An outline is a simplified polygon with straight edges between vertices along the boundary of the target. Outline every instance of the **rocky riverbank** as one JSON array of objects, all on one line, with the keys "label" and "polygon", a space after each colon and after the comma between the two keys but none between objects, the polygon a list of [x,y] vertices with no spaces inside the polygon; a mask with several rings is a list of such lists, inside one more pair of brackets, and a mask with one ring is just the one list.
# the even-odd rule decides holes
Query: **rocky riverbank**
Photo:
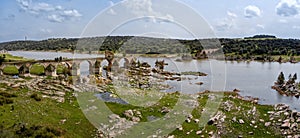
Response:
[{"label": "rocky riverbank", "polygon": [[282,95],[291,96],[296,96],[294,97],[299,98],[300,94],[300,86],[299,82],[296,82],[297,78],[297,74],[295,73],[292,77],[292,74],[289,75],[288,80],[285,80],[285,78],[283,73],[282,71],[279,75],[277,80],[272,87],[272,89],[276,90],[276,91]]}]

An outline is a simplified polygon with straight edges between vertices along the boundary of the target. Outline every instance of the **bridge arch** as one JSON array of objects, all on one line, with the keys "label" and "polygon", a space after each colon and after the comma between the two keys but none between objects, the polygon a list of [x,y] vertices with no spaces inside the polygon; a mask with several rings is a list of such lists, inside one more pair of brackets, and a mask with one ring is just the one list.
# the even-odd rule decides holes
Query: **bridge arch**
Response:
[{"label": "bridge arch", "polygon": [[80,62],[79,65],[80,75],[83,76],[87,76],[92,74],[94,72],[91,71],[92,65],[91,61],[85,60],[84,60]]},{"label": "bridge arch", "polygon": [[30,64],[29,70],[30,74],[35,75],[45,75],[45,69],[46,69],[45,65],[37,62],[35,64],[34,62],[31,66]]},{"label": "bridge arch", "polygon": [[56,66],[56,74],[58,75],[62,74],[66,74],[70,75],[70,72],[72,68],[72,64],[71,64],[67,62],[59,62]]},{"label": "bridge arch", "polygon": [[6,75],[18,75],[19,73],[17,66],[13,65],[5,65],[4,67],[3,65],[2,73]]}]

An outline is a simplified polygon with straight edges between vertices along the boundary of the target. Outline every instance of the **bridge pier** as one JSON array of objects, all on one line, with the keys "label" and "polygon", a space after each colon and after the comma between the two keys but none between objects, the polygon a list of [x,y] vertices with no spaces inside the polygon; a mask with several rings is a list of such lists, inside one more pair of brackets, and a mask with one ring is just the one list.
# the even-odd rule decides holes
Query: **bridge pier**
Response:
[{"label": "bridge pier", "polygon": [[80,63],[76,63],[74,62],[71,69],[70,70],[70,75],[73,76],[79,76],[80,74]]},{"label": "bridge pier", "polygon": [[50,64],[45,68],[45,75],[48,76],[57,76],[56,69],[56,67],[54,65]]},{"label": "bridge pier", "polygon": [[25,65],[23,65],[18,69],[19,73],[19,76],[29,76],[30,74],[29,67]]},{"label": "bridge pier", "polygon": [[94,74],[97,75],[102,75],[102,68],[100,67],[95,67],[94,70]]}]

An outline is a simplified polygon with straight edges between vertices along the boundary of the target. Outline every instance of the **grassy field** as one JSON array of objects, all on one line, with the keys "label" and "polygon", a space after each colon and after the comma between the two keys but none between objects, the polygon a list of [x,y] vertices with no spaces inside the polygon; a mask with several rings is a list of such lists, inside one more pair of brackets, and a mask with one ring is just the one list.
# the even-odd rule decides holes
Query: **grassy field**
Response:
[{"label": "grassy field", "polygon": [[14,66],[12,65],[8,65],[10,66],[6,66],[3,70],[3,73],[9,75],[17,75],[19,73],[18,69]]},{"label": "grassy field", "polygon": [[[267,114],[267,111],[272,111],[273,107],[271,106],[254,104],[248,101],[244,101],[237,99],[230,98],[230,96],[235,96],[235,93],[225,93],[225,98],[222,99],[223,102],[228,101],[232,102],[236,107],[240,107],[242,111],[233,110],[229,112],[225,111],[223,107],[221,106],[218,111],[225,113],[226,117],[224,124],[222,124],[224,128],[222,128],[224,132],[221,136],[226,138],[237,137],[241,136],[244,137],[264,137],[266,138],[281,137],[276,128],[270,127],[265,127],[263,123],[259,123],[259,119],[268,120],[270,119],[264,114]],[[108,107],[116,114],[123,116],[125,115],[121,114],[126,110],[133,109],[141,111],[143,116],[142,117],[141,122],[150,121],[145,118],[150,115],[160,118],[166,114],[160,112],[161,107],[166,107],[171,108],[177,101],[178,93],[168,94],[163,98],[156,104],[152,106],[145,108],[138,107],[129,105],[122,105],[114,103],[107,103]],[[173,135],[177,138],[194,137],[198,137],[202,135],[205,137],[210,137],[208,132],[212,132],[216,133],[221,130],[215,125],[208,125],[205,123],[204,127],[199,127],[199,124],[193,121],[189,123],[185,122],[182,125],[183,130],[176,129],[168,135]],[[217,93],[202,94],[198,99],[200,105],[193,110],[192,114],[194,118],[201,118],[201,112],[204,108],[206,104],[208,99],[208,95],[220,95]],[[258,114],[253,116],[247,114],[247,111],[251,110],[255,106],[257,109]],[[245,123],[241,124],[237,122],[233,122],[232,120],[236,116],[237,120],[241,119],[245,121]],[[257,121],[256,128],[250,125],[252,120]],[[199,130],[203,132],[199,135],[195,132]],[[254,134],[249,134],[250,131]]]},{"label": "grassy field", "polygon": [[[77,103],[76,98],[69,93],[64,97],[67,99],[65,103],[57,103],[56,101],[46,98],[41,98],[39,93],[35,93],[28,91],[28,89],[12,89],[8,87],[4,84],[0,84],[0,88],[6,88],[6,91],[0,91],[0,97],[1,101],[13,101],[13,103],[4,103],[2,106],[0,103],[0,137],[64,137],[68,138],[85,137],[92,137],[95,133],[95,129],[85,117]],[[40,97],[39,101],[36,97]],[[13,95],[15,96],[9,96],[9,94]],[[66,122],[62,122],[63,119]],[[36,94],[36,96],[32,95]]]},{"label": "grassy field", "polygon": [[[92,137],[96,134],[94,126],[88,121],[83,113],[85,107],[79,105],[72,92],[67,92],[65,96],[65,103],[60,103],[51,99],[42,97],[40,92],[33,92],[25,88],[12,88],[0,83],[0,137],[64,137],[68,138],[81,137]],[[182,130],[176,129],[172,129],[169,135],[173,135],[177,138],[192,137],[209,137],[209,132],[217,133],[221,132],[221,137],[229,138],[234,137],[262,137],[266,138],[281,137],[278,129],[273,126],[265,127],[264,122],[260,122],[261,118],[266,122],[271,120],[267,115],[269,111],[274,111],[273,106],[255,104],[249,101],[245,101],[235,98],[238,93],[201,93],[196,99],[200,105],[190,111],[194,119],[200,119],[202,115],[211,118],[201,112],[209,109],[206,104],[210,101],[210,104],[216,104],[218,100],[211,100],[209,97],[216,97],[221,99],[221,105],[216,110],[226,116],[224,122],[217,125],[209,124],[204,121],[204,125],[200,125],[193,120],[190,122],[183,121],[178,123],[182,125]],[[183,114],[172,114],[173,110],[183,111],[186,106],[178,107],[178,103],[182,102],[185,96],[177,92],[174,93],[164,93],[155,103],[148,106],[141,106],[130,104],[122,104],[107,102],[105,104],[113,113],[130,120],[123,114],[127,110],[135,110],[141,112],[141,123],[146,122],[151,124],[151,126],[139,127],[134,126],[129,130],[131,135],[140,134],[139,132],[152,129],[152,124],[161,127],[165,126],[161,120],[167,119],[166,116],[172,115],[180,118],[184,120],[187,117]],[[231,103],[232,107],[229,112],[223,105],[224,102]],[[152,93],[148,92],[144,95],[139,95],[143,97],[148,96],[150,101]],[[157,119],[162,119],[158,121],[153,121],[149,120],[148,116],[152,116]],[[129,94],[117,95],[130,100]],[[237,121],[232,121],[234,118],[244,120],[244,124]],[[161,110],[165,108],[171,109],[170,114]],[[256,110],[255,114],[247,113],[255,107]],[[96,119],[103,118],[107,118],[107,116],[95,116]],[[78,97],[82,97],[87,93],[78,93]],[[94,105],[99,105],[97,99]],[[196,135],[197,130],[202,132]],[[94,93],[89,94],[95,98]],[[250,121],[257,122],[253,125]],[[134,99],[140,99],[137,95]],[[170,120],[167,124],[173,124]],[[89,103],[89,100],[82,101]],[[218,125],[222,126],[221,129]]]},{"label": "grassy field", "polygon": [[34,64],[34,66],[33,64],[30,70],[30,74],[39,75],[43,75],[45,73],[45,69],[42,65],[38,64]]},{"label": "grassy field", "polygon": [[5,56],[5,62],[14,61],[32,61],[32,59],[28,59],[23,57],[15,56],[14,56],[10,54],[0,54],[0,56]]},{"label": "grassy field", "polygon": [[[225,97],[222,102],[228,101],[233,102],[236,107],[241,107],[242,111],[233,110],[229,112],[225,111],[221,106],[219,110],[226,114],[226,118],[224,124],[222,125],[226,126],[223,128],[226,133],[221,136],[225,138],[240,137],[238,136],[247,137],[261,137],[268,138],[280,137],[280,135],[276,132],[275,128],[269,127],[264,127],[264,123],[257,123],[257,129],[250,125],[250,121],[253,120],[259,122],[259,118],[266,120],[270,119],[263,115],[268,113],[266,112],[273,110],[272,106],[254,104],[250,102],[236,99],[229,98],[230,95],[235,95],[235,93],[225,93]],[[174,135],[177,137],[186,137],[188,131],[193,130],[195,131],[188,136],[191,137],[200,137],[194,132],[200,129],[205,137],[209,137],[208,132],[215,132],[219,131],[215,125],[208,125],[199,128],[199,125],[194,122],[188,123],[182,123],[183,131],[176,130],[169,135]],[[199,113],[205,106],[206,102],[208,99],[208,94],[204,94],[198,99],[200,104],[192,113],[194,118],[198,118],[202,115]],[[255,106],[258,112],[257,116],[253,116],[248,114],[246,112]],[[245,123],[241,124],[237,122],[233,122],[232,120],[236,116],[237,120],[241,119],[245,121]],[[250,136],[249,132],[254,132]],[[213,93],[216,94],[218,93]]]}]

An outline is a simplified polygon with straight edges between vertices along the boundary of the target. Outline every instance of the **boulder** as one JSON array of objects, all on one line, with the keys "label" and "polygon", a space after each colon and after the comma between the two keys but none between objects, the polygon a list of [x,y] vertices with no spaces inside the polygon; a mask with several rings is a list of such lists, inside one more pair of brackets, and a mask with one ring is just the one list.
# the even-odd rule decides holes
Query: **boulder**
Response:
[{"label": "boulder", "polygon": [[173,135],[169,136],[167,137],[169,138],[175,138],[175,136]]},{"label": "boulder", "polygon": [[126,110],[123,114],[128,118],[132,118],[134,114],[132,110]]},{"label": "boulder", "polygon": [[233,117],[232,121],[235,122],[237,121],[236,118],[237,117]]},{"label": "boulder", "polygon": [[188,123],[192,122],[191,121],[188,117],[185,121]]},{"label": "boulder", "polygon": [[239,119],[239,123],[242,124],[246,123],[241,119]]},{"label": "boulder", "polygon": [[140,118],[138,117],[133,117],[131,118],[133,122],[139,122],[140,120]]},{"label": "boulder", "polygon": [[266,122],[265,125],[267,127],[271,125],[271,122]]},{"label": "boulder", "polygon": [[166,107],[162,107],[161,112],[162,113],[169,113],[170,111],[171,110]]},{"label": "boulder", "polygon": [[289,129],[290,127],[290,123],[288,122],[283,123],[280,127],[282,129]]},{"label": "boulder", "polygon": [[200,131],[196,131],[196,134],[199,135],[203,132],[199,130]]}]

